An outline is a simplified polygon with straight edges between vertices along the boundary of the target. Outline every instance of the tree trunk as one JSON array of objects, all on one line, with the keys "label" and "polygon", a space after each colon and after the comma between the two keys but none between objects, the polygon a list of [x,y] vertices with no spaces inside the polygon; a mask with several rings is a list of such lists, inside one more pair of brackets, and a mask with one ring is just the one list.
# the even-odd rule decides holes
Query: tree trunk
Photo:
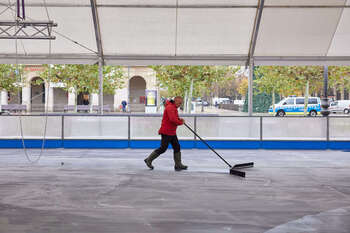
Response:
[{"label": "tree trunk", "polygon": [[345,87],[344,80],[341,85],[341,100],[344,100],[345,94]]},{"label": "tree trunk", "polygon": [[193,88],[193,80],[192,78],[191,82],[189,94],[188,99],[187,106],[188,104],[187,109],[188,112],[186,113],[191,113],[192,98]]},{"label": "tree trunk", "polygon": [[307,81],[305,90],[305,94],[304,107],[304,116],[308,115],[307,114],[308,103],[309,91],[309,81]]},{"label": "tree trunk", "polygon": [[335,85],[333,88],[333,92],[334,100],[337,100],[337,89]]},{"label": "tree trunk", "polygon": [[275,90],[273,87],[272,96],[272,100],[273,112],[275,115]]},{"label": "tree trunk", "polygon": [[204,112],[204,94],[202,94],[201,102],[202,102],[201,108],[201,112]]},{"label": "tree trunk", "polygon": [[76,88],[74,86],[73,88],[69,90],[73,91],[71,92],[74,93],[74,103],[75,107],[74,111],[77,112],[77,107],[78,103],[77,99],[78,101],[78,92]]},{"label": "tree trunk", "polygon": [[188,96],[188,91],[185,91],[184,102],[184,106],[183,104],[184,107],[183,112],[186,113],[187,113],[187,107],[188,103],[187,105],[188,99],[187,100]]},{"label": "tree trunk", "polygon": [[77,105],[78,95],[76,91],[75,96],[75,112],[79,112],[77,111],[77,107],[78,103]]}]

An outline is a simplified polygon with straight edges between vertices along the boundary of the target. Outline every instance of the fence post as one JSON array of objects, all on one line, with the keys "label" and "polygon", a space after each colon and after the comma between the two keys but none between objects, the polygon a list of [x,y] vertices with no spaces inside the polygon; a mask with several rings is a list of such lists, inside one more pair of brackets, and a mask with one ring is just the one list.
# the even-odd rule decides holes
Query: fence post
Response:
[{"label": "fence post", "polygon": [[264,117],[260,116],[260,141],[262,144],[263,136],[263,118]]},{"label": "fence post", "polygon": [[[194,116],[194,130],[197,134],[197,116]],[[196,137],[194,134],[194,141],[196,141]]]},{"label": "fence post", "polygon": [[326,131],[326,135],[327,145],[329,141],[329,135],[330,137],[329,132],[329,116],[327,116]]},{"label": "fence post", "polygon": [[130,115],[128,115],[128,146],[130,149],[130,140],[131,138],[130,133],[130,129],[131,124],[130,120],[131,122]]},{"label": "fence post", "polygon": [[61,120],[61,128],[62,126],[61,131],[61,135],[62,147],[64,147],[64,115],[62,115]]}]

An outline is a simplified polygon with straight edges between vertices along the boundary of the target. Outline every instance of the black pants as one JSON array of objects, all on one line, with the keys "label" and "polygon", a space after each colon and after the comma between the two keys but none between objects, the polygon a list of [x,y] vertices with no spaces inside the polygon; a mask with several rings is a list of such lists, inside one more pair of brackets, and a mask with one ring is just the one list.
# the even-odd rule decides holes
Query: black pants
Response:
[{"label": "black pants", "polygon": [[157,149],[154,151],[158,154],[161,154],[165,152],[167,150],[169,143],[172,145],[174,152],[175,153],[180,152],[180,145],[178,139],[176,135],[166,135],[162,134],[161,137],[161,146]]}]

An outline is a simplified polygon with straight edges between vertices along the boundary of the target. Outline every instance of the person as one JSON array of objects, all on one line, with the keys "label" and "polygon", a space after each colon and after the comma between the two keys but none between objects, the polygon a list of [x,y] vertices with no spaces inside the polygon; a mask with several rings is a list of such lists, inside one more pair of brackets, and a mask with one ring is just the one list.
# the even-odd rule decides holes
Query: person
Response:
[{"label": "person", "polygon": [[122,111],[125,112],[126,112],[126,109],[127,103],[124,99],[121,104],[122,104]]},{"label": "person", "polygon": [[172,145],[174,152],[174,160],[175,164],[174,167],[175,171],[179,171],[187,169],[187,166],[183,165],[181,161],[181,156],[180,145],[176,133],[177,126],[182,125],[185,123],[184,119],[179,118],[177,109],[181,106],[183,99],[179,95],[172,100],[166,102],[165,110],[164,111],[162,120],[161,127],[158,132],[161,136],[161,146],[152,152],[144,161],[149,169],[154,169],[152,162],[156,158],[167,150],[169,143]]},{"label": "person", "polygon": [[87,94],[83,94],[83,98],[82,103],[84,105],[89,105],[89,95]]}]

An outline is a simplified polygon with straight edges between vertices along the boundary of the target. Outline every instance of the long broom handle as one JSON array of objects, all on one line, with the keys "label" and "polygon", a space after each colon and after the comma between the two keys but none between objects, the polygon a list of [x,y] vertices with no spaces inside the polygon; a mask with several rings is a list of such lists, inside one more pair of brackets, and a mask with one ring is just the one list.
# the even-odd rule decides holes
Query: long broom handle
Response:
[{"label": "long broom handle", "polygon": [[232,165],[228,163],[225,159],[216,152],[208,143],[204,140],[190,127],[185,123],[183,124],[196,136],[209,148],[220,158],[231,168],[232,168]]}]

